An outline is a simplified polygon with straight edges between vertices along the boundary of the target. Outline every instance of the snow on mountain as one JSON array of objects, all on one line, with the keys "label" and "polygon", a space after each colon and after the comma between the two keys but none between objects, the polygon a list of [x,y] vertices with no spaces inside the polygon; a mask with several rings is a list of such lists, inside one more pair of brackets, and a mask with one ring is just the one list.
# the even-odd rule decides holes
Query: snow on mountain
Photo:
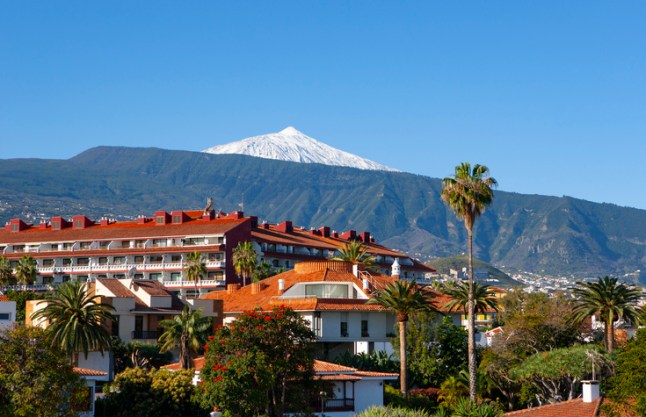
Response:
[{"label": "snow on mountain", "polygon": [[226,144],[214,146],[204,150],[205,153],[218,154],[239,154],[269,159],[306,163],[318,163],[328,165],[352,167],[367,170],[398,171],[396,170],[350,153],[339,150],[316,140],[291,127],[288,127],[279,132],[256,136]]}]

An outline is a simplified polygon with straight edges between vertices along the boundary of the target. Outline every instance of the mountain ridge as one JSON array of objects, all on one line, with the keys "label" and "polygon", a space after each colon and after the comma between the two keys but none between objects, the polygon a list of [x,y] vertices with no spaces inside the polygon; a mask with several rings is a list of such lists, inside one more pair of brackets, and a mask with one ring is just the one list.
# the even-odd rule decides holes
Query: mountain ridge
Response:
[{"label": "mountain ridge", "polygon": [[[440,199],[441,180],[403,172],[369,171],[352,168],[278,161],[239,155],[216,155],[186,151],[172,151],[153,148],[96,147],[67,160],[0,160],[0,220],[18,217],[34,222],[57,215],[70,216],[83,213],[94,219],[102,217],[133,218],[140,214],[149,215],[157,210],[195,209],[203,207],[207,196],[214,197],[214,208],[230,211],[239,209],[242,202],[247,213],[271,222],[290,220],[296,225],[308,227],[329,226],[339,231],[351,229],[371,232],[379,242],[425,260],[459,254],[466,250],[466,234],[462,224]],[[643,268],[646,257],[646,211],[564,197],[529,195],[496,191],[493,204],[476,224],[475,251],[478,258],[509,270],[587,277],[628,273]]]},{"label": "mountain ridge", "polygon": [[258,157],[268,159],[306,163],[316,163],[334,166],[343,166],[369,170],[398,171],[384,165],[350,153],[334,148],[307,135],[290,126],[278,132],[260,135],[225,144],[214,146],[201,151],[212,154],[237,154]]}]

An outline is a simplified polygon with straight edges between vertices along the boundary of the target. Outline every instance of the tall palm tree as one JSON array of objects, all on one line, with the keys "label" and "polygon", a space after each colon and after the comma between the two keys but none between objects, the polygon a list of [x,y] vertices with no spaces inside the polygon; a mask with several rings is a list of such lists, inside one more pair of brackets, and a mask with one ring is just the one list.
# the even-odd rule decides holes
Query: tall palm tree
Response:
[{"label": "tall palm tree", "polygon": [[0,257],[0,284],[1,284],[5,285],[10,283],[12,277],[13,269],[8,259],[4,257]]},{"label": "tall palm tree", "polygon": [[[446,303],[444,307],[450,311],[460,309],[466,311],[468,307],[469,291],[469,287],[468,283],[464,281],[453,284],[444,285],[442,291],[453,299]],[[498,312],[498,301],[488,285],[484,285],[474,282],[473,287],[474,312],[484,312],[490,309]]]},{"label": "tall palm tree", "polygon": [[441,195],[442,200],[453,210],[457,218],[464,221],[468,236],[469,290],[469,296],[467,308],[468,324],[468,363],[470,377],[469,386],[469,393],[471,401],[475,402],[477,397],[476,388],[476,367],[475,326],[473,288],[473,227],[476,220],[493,201],[493,187],[497,184],[496,180],[489,176],[489,170],[486,166],[477,164],[472,167],[469,162],[463,162],[455,168],[454,177],[447,177],[443,179],[443,189]]},{"label": "tall palm tree", "polygon": [[246,241],[244,242],[239,242],[237,246],[233,250],[233,263],[236,274],[242,277],[243,285],[246,285],[247,278],[251,278],[253,275],[258,261],[256,252],[251,241]]},{"label": "tall palm tree", "polygon": [[206,343],[211,327],[211,318],[201,316],[202,308],[192,312],[188,306],[185,306],[181,314],[160,322],[161,326],[167,330],[159,337],[159,342],[162,344],[161,351],[163,353],[179,347],[179,361],[182,369],[188,369],[192,367],[191,354],[198,351],[200,347]]},{"label": "tall palm tree", "polygon": [[195,251],[188,254],[184,266],[184,274],[188,280],[194,282],[195,288],[195,298],[198,298],[198,289],[197,287],[199,282],[207,273],[206,265],[203,260],[203,255],[199,252]]},{"label": "tall palm tree", "polygon": [[30,256],[26,255],[21,258],[16,266],[16,272],[15,274],[17,282],[26,285],[32,284],[36,280],[37,272],[37,265],[35,260]]},{"label": "tall palm tree", "polygon": [[577,287],[573,288],[573,292],[577,297],[573,310],[573,316],[575,320],[582,321],[596,314],[604,321],[605,329],[605,348],[611,353],[614,349],[614,320],[637,320],[642,311],[641,307],[635,307],[641,296],[641,290],[629,287],[623,283],[618,283],[618,279],[606,276],[594,282],[578,282]]},{"label": "tall palm tree", "polygon": [[339,249],[339,255],[331,258],[333,260],[349,262],[362,264],[366,269],[373,270],[378,267],[375,261],[375,256],[367,252],[361,241],[357,240],[353,240],[344,244],[344,247]]},{"label": "tall palm tree", "polygon": [[51,333],[53,345],[59,347],[68,354],[73,365],[77,364],[79,352],[83,352],[87,359],[88,352],[97,350],[103,353],[110,349],[110,334],[106,325],[107,320],[115,320],[113,314],[114,308],[110,305],[99,302],[98,297],[88,293],[85,285],[75,282],[66,282],[59,287],[46,299],[37,304],[46,303],[45,307],[35,312],[31,316],[32,320],[43,319],[50,321],[47,331]]},{"label": "tall palm tree", "polygon": [[397,313],[397,319],[399,327],[400,353],[400,388],[403,395],[407,396],[407,364],[406,341],[406,325],[409,319],[410,314],[417,311],[437,311],[432,300],[433,294],[427,291],[421,291],[414,282],[410,281],[395,280],[395,281],[374,294],[368,301],[369,304],[376,304],[392,310]]}]

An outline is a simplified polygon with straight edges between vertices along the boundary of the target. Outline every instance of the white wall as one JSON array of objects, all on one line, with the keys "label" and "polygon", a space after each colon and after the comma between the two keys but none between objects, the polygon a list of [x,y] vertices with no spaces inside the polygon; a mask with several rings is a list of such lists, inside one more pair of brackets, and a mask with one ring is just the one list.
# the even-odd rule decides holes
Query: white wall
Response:
[{"label": "white wall", "polygon": [[79,355],[78,363],[78,367],[106,372],[109,374],[104,377],[95,376],[91,377],[97,380],[103,380],[108,381],[112,371],[112,352],[103,352],[103,353],[96,351],[88,352],[87,359],[82,351]]},{"label": "white wall", "polygon": [[12,301],[5,301],[0,303],[0,313],[5,314],[9,314],[8,320],[4,320],[0,319],[0,329],[8,328],[12,326],[15,321],[16,317],[16,302]]},{"label": "white wall", "polygon": [[363,379],[355,384],[355,412],[358,413],[374,405],[379,406],[383,405],[383,380],[371,380]]}]

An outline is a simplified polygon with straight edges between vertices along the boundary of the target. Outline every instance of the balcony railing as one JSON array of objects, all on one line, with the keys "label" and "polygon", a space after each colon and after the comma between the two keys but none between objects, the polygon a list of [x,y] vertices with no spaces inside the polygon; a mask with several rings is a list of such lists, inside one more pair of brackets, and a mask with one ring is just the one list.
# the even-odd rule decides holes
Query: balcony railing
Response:
[{"label": "balcony railing", "polygon": [[324,412],[322,413],[328,412],[355,411],[354,399],[342,398],[344,399],[329,399],[323,400],[319,399],[311,403],[311,406],[314,410]]},{"label": "balcony railing", "polygon": [[[192,281],[184,280],[178,281],[162,280],[163,285],[170,288],[183,287],[189,287],[193,288],[196,284]],[[225,285],[225,279],[221,280],[202,280],[197,284],[198,288],[207,287],[216,287]]]},{"label": "balcony railing", "polygon": [[141,340],[141,339],[152,340],[152,339],[156,340],[161,336],[162,332],[160,331],[132,331],[132,339],[136,339]]},{"label": "balcony railing", "polygon": [[[102,265],[98,264],[90,265],[70,265],[60,266],[38,267],[39,273],[85,274],[96,272],[119,272],[124,273],[130,271],[133,267],[138,272],[155,272],[169,270],[182,270],[184,266],[182,262],[164,262],[160,263],[132,263],[110,264]],[[205,261],[206,268],[220,268],[224,267],[224,261]]]}]

